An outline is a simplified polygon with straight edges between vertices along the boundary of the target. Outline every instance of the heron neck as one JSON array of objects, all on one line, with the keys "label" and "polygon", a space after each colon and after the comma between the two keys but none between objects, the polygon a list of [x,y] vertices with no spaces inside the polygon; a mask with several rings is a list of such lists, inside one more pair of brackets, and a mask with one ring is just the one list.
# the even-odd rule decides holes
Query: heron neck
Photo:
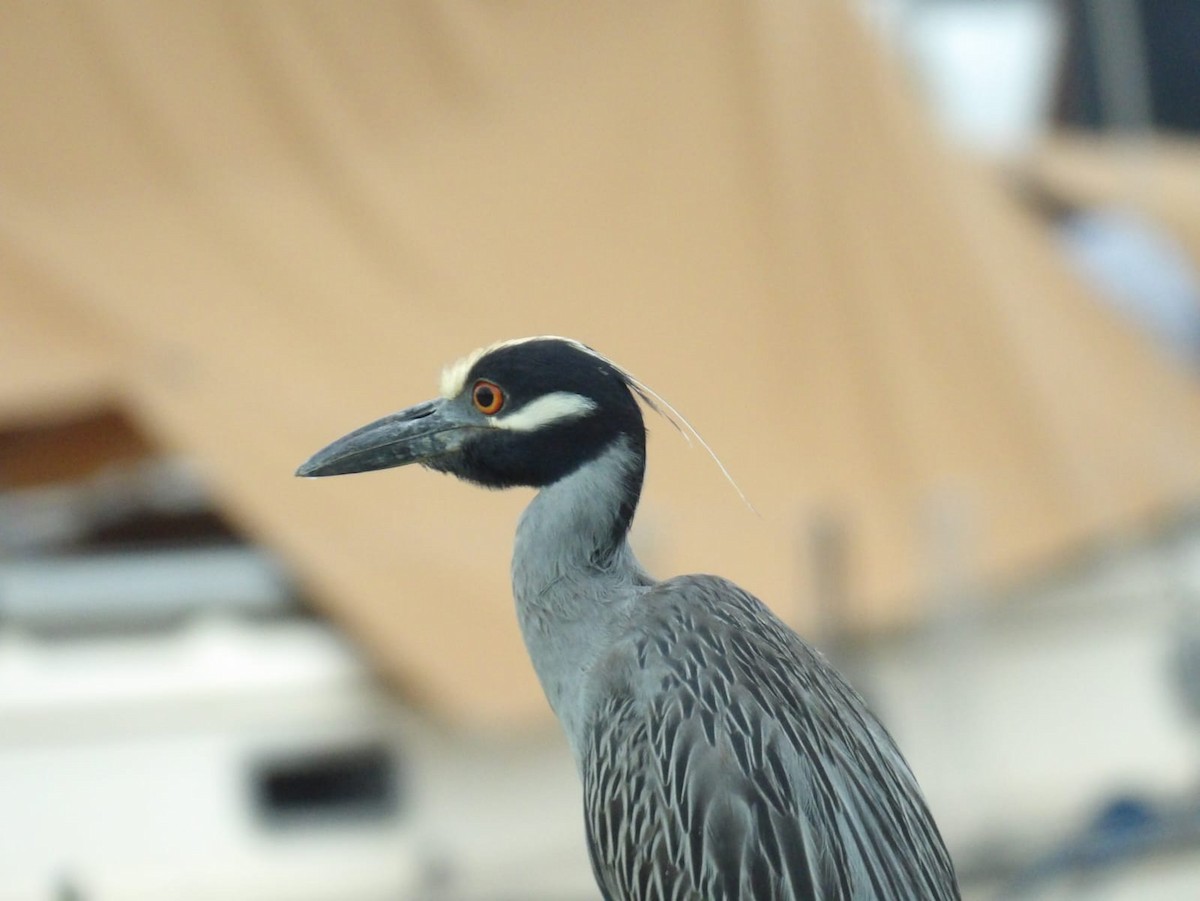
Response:
[{"label": "heron neck", "polygon": [[517,529],[512,568],[513,589],[518,619],[529,654],[551,705],[573,744],[586,714],[582,690],[587,675],[599,654],[609,647],[632,604],[651,582],[628,546],[627,534],[640,493],[645,461],[644,450],[623,439],[569,475],[541,490],[523,513]]}]

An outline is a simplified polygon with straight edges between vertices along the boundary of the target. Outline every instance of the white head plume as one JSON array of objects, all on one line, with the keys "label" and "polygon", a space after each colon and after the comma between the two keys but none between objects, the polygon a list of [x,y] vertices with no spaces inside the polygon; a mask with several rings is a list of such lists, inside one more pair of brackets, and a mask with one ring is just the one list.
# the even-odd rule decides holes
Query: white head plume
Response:
[{"label": "white head plume", "polygon": [[577,340],[553,335],[542,335],[502,341],[476,350],[443,369],[440,387],[443,396],[449,398],[458,395],[464,388],[467,375],[478,360],[489,353],[503,348],[539,340],[560,341],[603,362],[618,373],[637,397],[650,409],[668,421],[684,438],[690,446],[693,437],[711,458],[742,501],[753,513],[759,514],[713,449],[683,415],[663,397],[612,360]]}]

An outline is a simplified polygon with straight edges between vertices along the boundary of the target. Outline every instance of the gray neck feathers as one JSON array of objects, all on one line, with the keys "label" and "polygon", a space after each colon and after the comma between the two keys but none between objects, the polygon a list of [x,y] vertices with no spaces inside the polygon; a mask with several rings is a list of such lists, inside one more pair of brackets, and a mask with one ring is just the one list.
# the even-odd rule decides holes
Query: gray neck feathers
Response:
[{"label": "gray neck feathers", "polygon": [[611,646],[636,599],[651,582],[627,545],[623,518],[636,506],[644,458],[623,439],[569,475],[541,490],[523,513],[517,529],[512,568],[513,587],[518,619],[530,657],[549,701],[575,749],[587,715],[587,678],[600,655]]}]

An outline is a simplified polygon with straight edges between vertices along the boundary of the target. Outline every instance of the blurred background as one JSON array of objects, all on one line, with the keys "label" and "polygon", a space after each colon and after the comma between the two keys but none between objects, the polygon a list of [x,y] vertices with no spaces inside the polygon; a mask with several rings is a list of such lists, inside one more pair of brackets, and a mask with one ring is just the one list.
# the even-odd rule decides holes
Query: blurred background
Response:
[{"label": "blurred background", "polygon": [[904,747],[952,850],[968,899],[1180,899],[1200,896],[1200,5],[1130,0],[798,0],[562,4],[6,1],[0,9],[0,900],[127,899],[594,899],[574,769],[520,644],[507,581],[512,526],[529,493],[490,494],[417,470],[305,483],[291,473],[312,451],[363,422],[436,394],[440,367],[478,346],[530,333],[576,336],[617,360],[681,409],[719,454],[761,515],[748,513],[708,459],[656,420],[635,546],[651,572],[718,571],[759,594],[851,676]]}]

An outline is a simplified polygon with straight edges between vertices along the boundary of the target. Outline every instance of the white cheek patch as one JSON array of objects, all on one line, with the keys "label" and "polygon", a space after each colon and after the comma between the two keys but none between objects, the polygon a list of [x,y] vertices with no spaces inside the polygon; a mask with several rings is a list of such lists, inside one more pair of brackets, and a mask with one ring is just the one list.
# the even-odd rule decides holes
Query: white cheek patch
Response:
[{"label": "white cheek patch", "polygon": [[538,398],[511,414],[492,417],[489,421],[492,426],[517,432],[532,432],[555,423],[584,416],[596,409],[597,404],[589,398],[570,392],[555,392]]}]

